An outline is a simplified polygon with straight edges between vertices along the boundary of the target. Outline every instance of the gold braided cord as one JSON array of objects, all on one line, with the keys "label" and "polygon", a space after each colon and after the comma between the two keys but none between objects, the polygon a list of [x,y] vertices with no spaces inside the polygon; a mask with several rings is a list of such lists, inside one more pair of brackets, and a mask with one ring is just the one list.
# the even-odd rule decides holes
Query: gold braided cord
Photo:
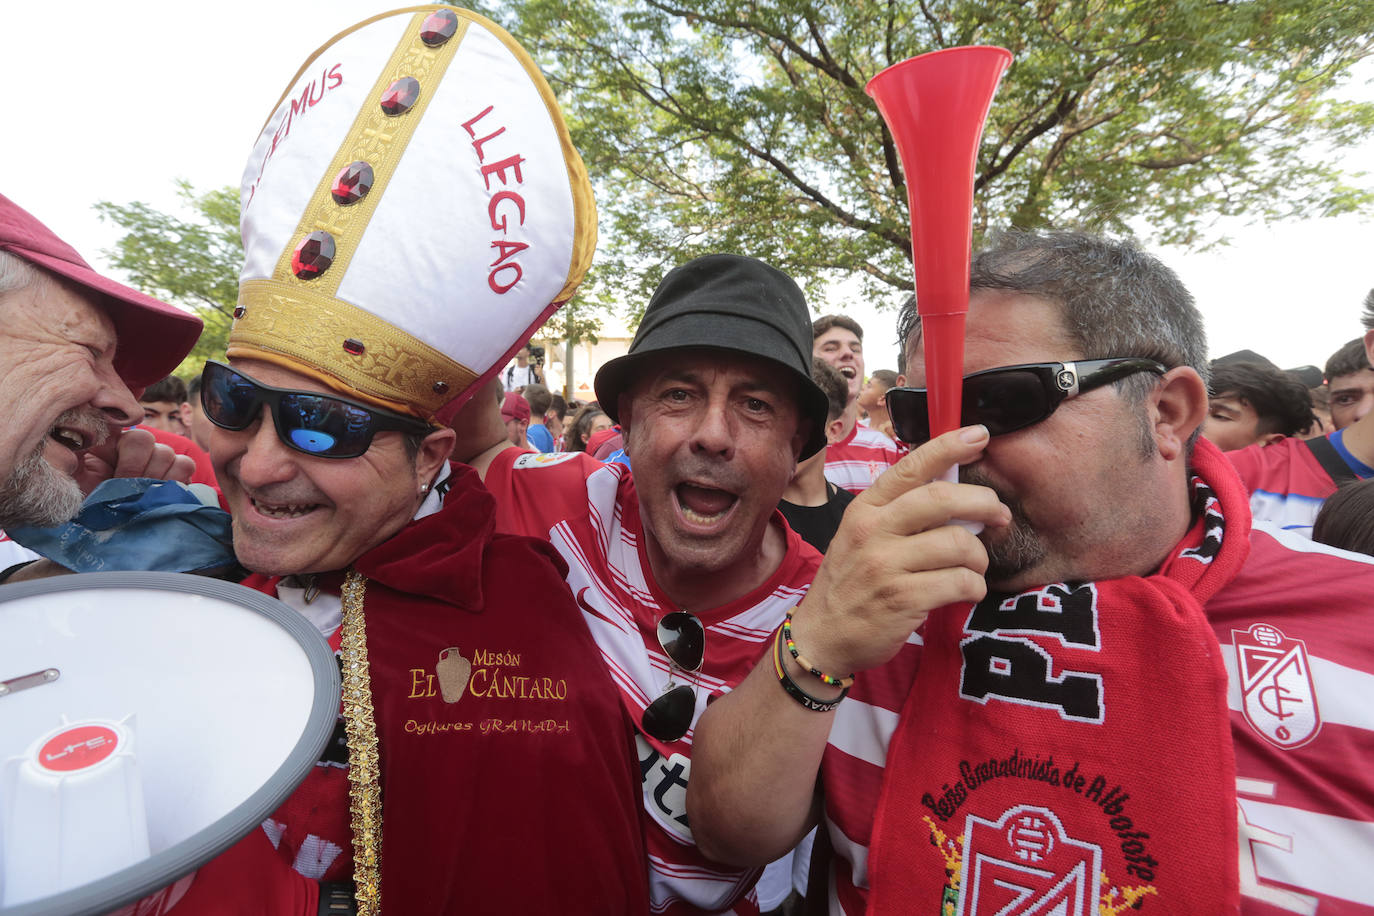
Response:
[{"label": "gold braided cord", "polygon": [[[347,387],[380,406],[428,418],[476,379],[476,373],[368,311],[335,298],[349,265],[403,155],[465,35],[469,23],[461,18],[457,33],[439,48],[428,47],[419,37],[429,10],[417,10],[362,106],[348,134],[324,172],[292,236],[285,241],[272,277],[249,280],[241,286],[238,317],[230,333],[230,356],[262,358],[292,368],[329,367],[329,372]],[[302,280],[290,268],[297,243],[316,229],[329,232],[336,242],[336,255],[329,269],[319,276]],[[331,190],[336,175],[352,161],[368,161],[376,172],[369,194],[346,206],[334,200]],[[381,108],[381,98],[394,80],[411,76],[420,82],[420,95],[411,110],[389,117]],[[349,338],[364,343],[358,353],[342,347]]]},{"label": "gold braided cord", "polygon": [[349,763],[348,770],[351,824],[353,839],[355,892],[358,916],[379,916],[381,895],[380,878],[382,827],[382,804],[379,779],[379,748],[374,719],[363,609],[366,579],[355,571],[349,570],[342,589],[341,661],[342,665],[342,695]]}]

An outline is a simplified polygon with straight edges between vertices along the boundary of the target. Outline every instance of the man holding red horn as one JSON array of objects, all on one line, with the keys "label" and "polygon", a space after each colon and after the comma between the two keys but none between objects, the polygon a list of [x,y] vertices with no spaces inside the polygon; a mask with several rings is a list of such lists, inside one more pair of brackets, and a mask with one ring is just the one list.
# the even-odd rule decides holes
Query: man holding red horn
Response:
[{"label": "man holding red horn", "polygon": [[[725,862],[763,862],[791,846],[818,818],[835,852],[830,888],[831,913],[1061,913],[1088,916],[1111,912],[1369,913],[1374,897],[1358,875],[1374,853],[1374,782],[1363,763],[1374,750],[1374,716],[1360,698],[1374,683],[1374,641],[1367,637],[1374,567],[1250,519],[1245,489],[1219,451],[1196,435],[1208,408],[1202,319],[1174,273],[1130,245],[1077,234],[1010,235],[973,260],[961,429],[930,439],[925,387],[888,393],[897,435],[920,446],[852,503],[811,588],[795,612],[789,640],[699,722],[688,808],[699,847]],[[920,317],[909,308],[900,322],[914,383],[926,380]],[[955,517],[988,525],[979,537],[947,523]],[[958,465],[961,483],[928,482]]]},{"label": "man holding red horn", "polygon": [[828,897],[831,913],[1098,916],[1123,912],[1370,913],[1374,895],[1359,877],[1374,851],[1374,780],[1362,763],[1374,750],[1374,716],[1358,698],[1374,686],[1374,640],[1366,636],[1374,568],[1252,521],[1245,489],[1229,463],[1199,432],[1208,407],[1205,335],[1192,297],[1167,267],[1131,245],[1075,233],[1006,234],[965,268],[976,141],[1008,53],[995,47],[937,51],[890,67],[869,83],[906,166],[918,292],[898,323],[913,388],[893,388],[886,397],[897,437],[918,447],[851,504],[812,586],[772,656],[699,722],[689,812],[700,848],[725,862],[762,862],[785,850],[819,820],[835,854]]}]

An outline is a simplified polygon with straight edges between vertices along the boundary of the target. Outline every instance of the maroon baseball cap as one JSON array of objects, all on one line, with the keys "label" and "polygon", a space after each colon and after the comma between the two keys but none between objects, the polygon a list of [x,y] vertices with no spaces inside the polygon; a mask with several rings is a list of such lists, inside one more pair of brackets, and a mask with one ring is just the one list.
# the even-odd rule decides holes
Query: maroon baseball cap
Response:
[{"label": "maroon baseball cap", "polygon": [[121,379],[132,388],[140,389],[170,374],[196,343],[203,325],[199,317],[153,298],[99,274],[71,247],[29,213],[4,196],[0,194],[0,249],[84,287],[102,302],[115,327],[117,344],[114,366]]},{"label": "maroon baseball cap", "polygon": [[614,452],[624,448],[622,431],[617,425],[598,431],[588,438],[585,451],[599,460],[605,460]]},{"label": "maroon baseball cap", "polygon": [[531,416],[530,408],[526,399],[519,392],[511,391],[506,394],[501,409],[501,414],[504,421],[519,420],[529,420]]}]

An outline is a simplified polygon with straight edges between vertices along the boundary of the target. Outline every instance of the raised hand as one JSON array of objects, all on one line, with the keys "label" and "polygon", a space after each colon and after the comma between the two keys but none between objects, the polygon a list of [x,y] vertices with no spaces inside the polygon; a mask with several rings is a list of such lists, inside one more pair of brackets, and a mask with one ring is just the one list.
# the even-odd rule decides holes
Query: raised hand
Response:
[{"label": "raised hand", "polygon": [[989,440],[985,428],[974,425],[940,436],[908,454],[850,504],[808,594],[794,614],[793,635],[810,662],[839,676],[872,668],[890,659],[932,610],[948,603],[979,600],[987,593],[983,576],[988,564],[986,551],[974,533],[948,522],[957,519],[998,527],[1009,524],[1011,513],[990,488],[937,480],[951,467],[975,461]]},{"label": "raised hand", "polygon": [[105,480],[116,477],[132,478],[136,477],[160,479],[189,483],[195,471],[194,460],[187,456],[179,455],[168,446],[157,442],[152,434],[143,429],[128,429],[113,435],[104,443],[82,454],[81,464],[74,477],[86,495]]}]

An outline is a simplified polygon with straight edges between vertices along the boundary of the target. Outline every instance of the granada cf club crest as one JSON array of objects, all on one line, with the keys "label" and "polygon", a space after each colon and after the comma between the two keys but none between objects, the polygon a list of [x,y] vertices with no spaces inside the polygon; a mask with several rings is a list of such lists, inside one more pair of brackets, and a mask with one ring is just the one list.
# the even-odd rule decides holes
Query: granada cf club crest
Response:
[{"label": "granada cf club crest", "polygon": [[1055,813],[1045,808],[1023,805],[1007,810],[996,823],[970,814],[965,827],[966,837],[963,856],[964,878],[960,886],[957,910],[958,916],[1097,916],[1097,878],[1102,868],[1100,847],[1068,837]]},{"label": "granada cf club crest", "polygon": [[1242,708],[1245,718],[1256,731],[1272,744],[1285,749],[1298,747],[1311,741],[1320,730],[1321,722],[1315,689],[1303,641],[1287,637],[1274,626],[1262,623],[1253,625],[1248,631],[1232,630],[1243,697]]}]

